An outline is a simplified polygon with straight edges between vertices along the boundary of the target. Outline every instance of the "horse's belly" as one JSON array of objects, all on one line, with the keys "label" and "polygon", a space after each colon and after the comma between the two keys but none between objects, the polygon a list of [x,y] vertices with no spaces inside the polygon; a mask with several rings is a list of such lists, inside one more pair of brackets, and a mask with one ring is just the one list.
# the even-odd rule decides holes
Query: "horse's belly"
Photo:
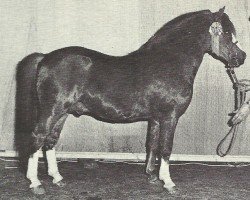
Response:
[{"label": "horse's belly", "polygon": [[96,107],[89,110],[90,115],[95,116],[93,117],[99,118],[105,121],[110,121],[119,123],[120,122],[132,122],[138,120],[143,120],[147,118],[148,116],[149,115],[145,112],[142,112],[142,110],[138,110],[137,108],[131,108],[112,106],[105,106],[107,105],[98,107]]},{"label": "horse's belly", "polygon": [[80,112],[80,115],[85,114],[89,115],[101,120],[106,121],[121,123],[126,122],[131,122],[139,120],[143,120],[147,119],[149,115],[148,114],[147,110],[141,105],[137,102],[131,102],[128,98],[126,104],[118,103],[117,102],[119,101],[109,101],[106,99],[102,98],[99,96],[88,98],[84,97],[86,98],[82,98],[81,101],[80,106],[77,107],[78,115]]}]

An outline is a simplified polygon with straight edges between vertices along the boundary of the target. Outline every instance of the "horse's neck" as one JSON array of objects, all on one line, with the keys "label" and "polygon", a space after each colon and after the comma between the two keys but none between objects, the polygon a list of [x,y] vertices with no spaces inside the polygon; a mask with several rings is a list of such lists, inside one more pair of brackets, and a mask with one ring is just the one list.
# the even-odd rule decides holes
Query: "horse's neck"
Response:
[{"label": "horse's neck", "polygon": [[139,48],[138,52],[148,55],[148,59],[152,59],[152,56],[159,57],[159,59],[155,59],[153,60],[158,60],[159,63],[158,63],[160,67],[168,67],[170,66],[166,64],[169,62],[170,55],[173,55],[173,57],[178,57],[176,58],[180,60],[176,62],[180,64],[181,72],[184,72],[184,79],[188,82],[192,84],[194,80],[197,72],[199,68],[204,56],[208,49],[209,44],[209,40],[206,36],[206,34],[202,35],[198,35],[200,36],[196,38],[198,40],[189,41],[185,40],[181,41],[178,41],[178,43],[163,43],[151,49],[145,48],[146,49]]},{"label": "horse's neck", "polygon": [[202,61],[204,56],[204,54],[199,55],[201,56],[191,57],[189,59],[189,63],[186,65],[181,66],[183,67],[184,80],[190,84],[193,84],[195,78]]},{"label": "horse's neck", "polygon": [[202,61],[205,54],[206,53],[208,52],[210,41],[206,33],[202,35],[201,34],[199,40],[193,43],[187,43],[188,49],[182,48],[181,47],[179,51],[184,53],[188,58],[189,56],[189,62],[187,65],[183,65],[184,76],[187,82],[188,81],[189,83],[193,83],[197,73]]}]

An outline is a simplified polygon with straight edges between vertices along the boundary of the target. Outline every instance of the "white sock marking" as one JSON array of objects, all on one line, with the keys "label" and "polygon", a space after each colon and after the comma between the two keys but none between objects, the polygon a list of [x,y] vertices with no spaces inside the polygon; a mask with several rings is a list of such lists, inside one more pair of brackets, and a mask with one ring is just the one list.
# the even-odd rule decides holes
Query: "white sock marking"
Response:
[{"label": "white sock marking", "polygon": [[161,162],[161,164],[159,174],[159,179],[163,181],[165,185],[164,186],[165,188],[170,189],[175,186],[175,185],[172,180],[170,176],[169,165],[169,161],[165,161],[162,157]]},{"label": "white sock marking", "polygon": [[39,151],[36,152],[32,155],[30,157],[28,161],[28,166],[27,173],[26,177],[31,181],[31,185],[29,187],[31,188],[36,187],[40,185],[41,185],[41,183],[38,178],[37,173],[38,175],[38,161]]},{"label": "white sock marking", "polygon": [[53,178],[53,183],[56,183],[62,180],[63,178],[60,174],[58,170],[57,162],[56,159],[55,148],[54,148],[51,150],[46,151],[46,155],[48,164],[48,175],[52,176]]}]

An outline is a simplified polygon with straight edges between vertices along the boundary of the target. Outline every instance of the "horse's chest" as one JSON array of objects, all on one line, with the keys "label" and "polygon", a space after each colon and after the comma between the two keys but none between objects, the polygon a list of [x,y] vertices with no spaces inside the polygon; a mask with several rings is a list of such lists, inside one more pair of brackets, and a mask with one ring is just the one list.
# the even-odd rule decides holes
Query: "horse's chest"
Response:
[{"label": "horse's chest", "polygon": [[154,91],[151,96],[151,100],[152,98],[154,101],[155,106],[160,107],[160,109],[168,108],[170,107],[174,108],[173,107],[180,110],[181,112],[187,108],[190,103],[192,96],[192,87],[189,87],[189,86],[182,83],[177,84],[179,85],[163,85],[154,90]]}]

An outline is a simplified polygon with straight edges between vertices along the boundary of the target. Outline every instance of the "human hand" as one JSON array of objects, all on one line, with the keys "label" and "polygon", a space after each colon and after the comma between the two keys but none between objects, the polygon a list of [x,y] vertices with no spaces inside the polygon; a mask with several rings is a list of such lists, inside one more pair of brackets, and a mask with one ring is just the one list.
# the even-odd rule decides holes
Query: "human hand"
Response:
[{"label": "human hand", "polygon": [[250,80],[244,79],[240,80],[239,80],[236,86],[238,87],[240,91],[246,91],[244,92],[250,91]]},{"label": "human hand", "polygon": [[232,119],[230,120],[233,125],[237,124],[241,122],[247,118],[250,113],[250,105],[248,103],[244,103],[237,111],[234,112],[236,113]]}]

